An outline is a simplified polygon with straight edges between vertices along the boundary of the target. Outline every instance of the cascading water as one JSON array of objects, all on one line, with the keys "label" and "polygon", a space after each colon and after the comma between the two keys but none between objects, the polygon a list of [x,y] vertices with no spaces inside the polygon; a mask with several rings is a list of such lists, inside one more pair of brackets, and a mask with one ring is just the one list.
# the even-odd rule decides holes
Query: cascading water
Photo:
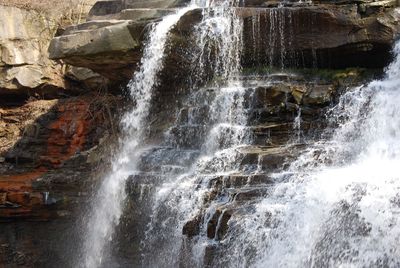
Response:
[{"label": "cascading water", "polygon": [[203,12],[203,19],[196,27],[195,31],[197,36],[196,44],[199,49],[199,66],[195,69],[200,72],[210,69],[213,77],[219,77],[222,81],[232,79],[232,75],[237,75],[240,68],[240,59],[243,42],[242,37],[242,32],[243,28],[242,21],[235,13],[234,7],[239,5],[239,0],[225,0],[220,2],[206,1]]},{"label": "cascading water", "polygon": [[294,28],[293,13],[296,10],[286,7],[281,6],[264,10],[255,10],[253,15],[251,18],[252,32],[250,37],[252,41],[252,48],[253,62],[260,66],[264,61],[266,65],[271,67],[276,66],[282,69],[284,69],[286,65],[296,66],[297,58],[292,50],[293,37],[294,33]]},{"label": "cascading water", "polygon": [[[257,106],[257,94],[269,94],[271,83],[267,78],[252,85],[240,76],[243,39],[243,22],[232,7],[238,5],[239,1],[192,1],[203,9],[203,20],[195,26],[196,78],[211,77],[208,85],[196,88],[209,80],[195,83],[194,89],[177,115],[175,124],[165,133],[165,139],[158,144],[144,145],[145,122],[149,114],[152,91],[156,83],[157,74],[161,69],[165,46],[169,31],[184,13],[193,7],[181,9],[177,14],[166,17],[153,28],[144,52],[140,70],[129,85],[136,107],[125,115],[122,122],[125,135],[120,142],[120,151],[113,162],[112,169],[101,185],[88,226],[84,255],[85,267],[104,266],[108,246],[122,215],[126,199],[136,199],[146,229],[140,237],[141,267],[213,266],[246,267],[362,266],[385,265],[395,268],[399,255],[395,243],[400,233],[395,215],[400,211],[396,167],[399,150],[396,118],[400,111],[396,106],[399,84],[400,57],[389,67],[386,79],[345,94],[336,108],[329,113],[334,124],[341,124],[330,140],[314,144],[284,171],[270,175],[275,155],[303,141],[303,109],[294,104],[293,125],[280,124],[280,118],[273,118],[262,126],[256,125],[260,115],[279,113],[264,103]],[[292,56],[290,51],[292,18],[290,8],[271,9],[263,20],[256,16],[253,22],[254,56],[268,54],[267,63],[283,68]],[[280,133],[296,132],[296,141],[288,139],[288,146],[274,149],[268,136],[275,127]],[[257,37],[260,33],[260,22],[269,19],[268,52],[261,52]],[[139,187],[139,197],[129,197],[125,190],[126,182],[131,189]],[[273,99],[290,93],[274,91]],[[388,172],[375,171],[373,167],[386,167]],[[289,109],[286,99],[277,105]],[[141,209],[139,202],[147,203]],[[395,51],[400,54],[400,44]]]},{"label": "cascading water", "polygon": [[153,89],[156,84],[157,79],[157,75],[162,68],[164,53],[169,31],[187,11],[194,8],[194,6],[179,9],[175,14],[164,17],[162,21],[153,26],[150,32],[149,38],[145,47],[139,70],[135,73],[134,77],[128,85],[131,97],[135,101],[134,108],[125,114],[122,121],[123,133],[124,137],[120,141],[120,146],[118,152],[112,161],[112,166],[110,171],[101,184],[93,203],[92,213],[88,222],[84,248],[83,264],[80,260],[78,266],[91,267],[100,267],[107,256],[106,248],[108,244],[112,239],[114,232],[114,228],[118,224],[124,208],[124,201],[126,197],[125,187],[125,183],[129,176],[135,172],[137,162],[141,152],[140,148],[144,139],[145,122],[149,112]]},{"label": "cascading water", "polygon": [[[202,240],[203,236],[199,236],[199,240],[189,246],[183,241],[182,230],[187,222],[196,217],[203,209],[203,205],[210,191],[208,186],[211,179],[224,174],[228,174],[236,171],[237,158],[235,150],[242,145],[247,143],[251,138],[247,124],[246,108],[244,106],[244,97],[247,92],[238,79],[240,68],[240,58],[242,43],[242,22],[236,15],[231,7],[238,4],[234,1],[223,1],[218,4],[204,3],[203,19],[196,27],[196,38],[199,54],[199,60],[198,73],[210,67],[213,77],[222,82],[223,86],[213,87],[205,87],[193,93],[187,102],[188,107],[181,110],[176,123],[168,133],[167,138],[169,145],[174,147],[178,150],[195,151],[198,156],[188,163],[179,174],[163,174],[164,182],[155,189],[151,220],[143,242],[143,266],[149,267],[187,265],[191,263],[201,266],[203,262],[204,251],[209,241]],[[211,217],[213,208],[211,206],[206,213]],[[193,252],[188,256],[183,256],[188,252]],[[182,115],[186,116],[182,123]]]},{"label": "cascading water", "polygon": [[398,104],[400,100],[400,41],[394,48],[396,58],[386,71],[386,76],[381,80],[372,82],[366,86],[355,89],[343,95],[338,105],[328,114],[333,124],[339,124],[331,139],[319,142],[307,149],[286,171],[272,175],[274,182],[265,198],[253,207],[254,211],[246,217],[230,222],[231,230],[223,242],[229,245],[225,251],[230,257],[225,263],[237,267],[400,267],[400,254],[398,243],[400,237],[399,206],[400,172],[400,109]]}]

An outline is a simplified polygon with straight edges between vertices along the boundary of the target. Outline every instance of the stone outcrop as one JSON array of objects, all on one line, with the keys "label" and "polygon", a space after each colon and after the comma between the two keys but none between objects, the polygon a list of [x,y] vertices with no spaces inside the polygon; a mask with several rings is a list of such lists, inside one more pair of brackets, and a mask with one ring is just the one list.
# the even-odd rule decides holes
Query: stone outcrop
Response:
[{"label": "stone outcrop", "polygon": [[[164,10],[170,8],[180,7],[190,2],[189,0],[112,0],[108,1],[98,1],[89,12],[88,20],[108,19],[115,18],[118,13],[122,13],[126,10],[135,10],[136,14],[134,15],[143,14],[156,14],[160,10]],[[133,18],[137,19],[144,18],[141,16],[137,17],[133,15]]]},{"label": "stone outcrop", "polygon": [[375,2],[379,9],[374,12],[362,12],[359,6],[353,4],[345,5],[317,5],[302,7],[288,7],[269,9],[241,9],[241,15],[244,19],[245,27],[245,65],[270,65],[282,67],[302,67],[343,68],[351,66],[366,67],[384,67],[391,61],[391,49],[394,41],[400,33],[400,12],[392,8],[386,8],[385,3]]},{"label": "stone outcrop", "polygon": [[[237,8],[237,14],[244,20],[244,44],[243,65],[256,67],[269,65],[281,67],[309,67],[342,68],[355,66],[362,67],[384,67],[391,58],[391,47],[400,30],[400,15],[399,10],[394,9],[394,1],[380,1],[358,5],[353,3],[319,4],[289,4],[285,7],[270,7],[272,2],[258,1],[246,1],[246,6]],[[90,19],[101,19],[68,28],[64,34],[54,39],[49,49],[51,59],[61,59],[71,65],[89,68],[112,79],[126,80],[130,78],[135,66],[139,61],[147,24],[172,11],[164,7],[171,7],[168,1],[159,1],[158,9],[142,9],[145,2],[137,1],[130,3],[108,1],[99,3],[92,10]],[[193,48],[193,26],[202,19],[202,9],[196,9],[183,16],[173,32],[172,45],[169,57],[174,60],[167,61],[167,69],[174,68],[192,60],[186,58]],[[152,7],[153,2],[146,2],[148,4]],[[118,4],[119,8],[114,7]]]},{"label": "stone outcrop", "polygon": [[48,59],[47,48],[57,28],[56,23],[50,19],[43,17],[40,13],[33,11],[28,11],[21,9],[0,5],[0,94],[20,94],[29,91],[39,91],[43,93],[56,90],[65,87],[62,72],[62,66]]},{"label": "stone outcrop", "polygon": [[140,59],[140,53],[142,33],[146,24],[140,23],[138,24],[128,20],[112,20],[108,21],[94,21],[85,23],[67,28],[63,35],[55,38],[51,43],[49,49],[51,59],[62,59],[67,63],[76,66],[89,68],[94,71],[102,74],[111,79],[118,80],[118,77],[131,75],[133,67]]}]

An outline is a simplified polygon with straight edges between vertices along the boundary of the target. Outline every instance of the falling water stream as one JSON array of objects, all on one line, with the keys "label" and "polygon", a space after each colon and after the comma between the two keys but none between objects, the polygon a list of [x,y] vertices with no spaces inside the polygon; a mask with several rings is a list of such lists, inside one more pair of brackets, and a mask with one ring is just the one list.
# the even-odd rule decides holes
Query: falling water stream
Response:
[{"label": "falling water stream", "polygon": [[96,267],[100,266],[106,253],[105,250],[114,233],[115,226],[118,225],[123,209],[123,203],[126,197],[125,186],[125,182],[129,176],[135,172],[137,163],[144,137],[145,122],[149,112],[153,89],[156,84],[157,76],[163,65],[163,58],[169,31],[179,20],[184,14],[196,6],[192,5],[188,7],[180,9],[174,14],[164,17],[162,21],[153,26],[150,32],[148,40],[145,47],[139,70],[134,75],[133,79],[129,82],[128,87],[130,91],[130,96],[135,103],[133,108],[125,114],[122,120],[122,125],[124,132],[120,142],[119,152],[114,156],[111,169],[104,179],[100,187],[93,203],[92,214],[88,223],[84,248],[84,267]]},{"label": "falling water stream", "polygon": [[[203,70],[206,60],[211,60],[204,53],[210,53],[216,46],[219,53],[213,57],[215,74],[230,79],[239,69],[242,25],[230,9],[236,2],[227,0],[217,4],[207,1],[194,0],[188,7],[179,9],[176,13],[165,17],[151,29],[144,51],[139,70],[134,75],[128,86],[135,107],[125,114],[122,120],[123,136],[120,141],[119,152],[114,156],[111,169],[104,179],[93,202],[92,212],[88,222],[83,253],[84,263],[78,262],[85,267],[98,267],[104,265],[104,259],[108,258],[110,253],[109,246],[124,209],[124,202],[127,196],[126,189],[126,181],[130,175],[137,173],[137,164],[144,151],[143,144],[145,137],[146,120],[149,113],[151,101],[158,74],[162,70],[164,53],[169,32],[173,27],[186,12],[197,7],[205,7],[203,19],[197,30],[199,48],[202,53],[200,57],[201,65],[199,70]],[[241,93],[241,86],[234,89],[228,88],[227,91],[233,91],[229,99],[232,103],[224,104],[234,106],[238,102],[240,107],[240,96],[235,96]],[[219,98],[226,102],[226,96],[219,92]],[[210,144],[205,150],[214,150]],[[229,115],[233,120],[237,120],[235,115]],[[240,133],[233,133],[232,136],[240,136]],[[219,107],[223,112],[226,107]],[[163,188],[160,192],[167,191]],[[172,253],[172,258],[177,258]],[[186,177],[183,173],[180,177]],[[209,8],[213,8],[212,13]],[[174,263],[171,259],[170,264]]]}]

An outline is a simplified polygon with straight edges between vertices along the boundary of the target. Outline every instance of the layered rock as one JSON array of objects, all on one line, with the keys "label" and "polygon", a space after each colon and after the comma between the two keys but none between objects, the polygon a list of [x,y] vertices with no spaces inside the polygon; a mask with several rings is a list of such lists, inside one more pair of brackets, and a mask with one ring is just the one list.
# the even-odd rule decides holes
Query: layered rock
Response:
[{"label": "layered rock", "polygon": [[30,90],[43,92],[65,88],[62,72],[62,66],[48,59],[47,48],[57,28],[56,23],[50,19],[44,17],[38,12],[25,10],[7,6],[0,6],[0,94],[21,94]]},{"label": "layered rock", "polygon": [[[210,122],[217,111],[210,108],[220,88],[209,86],[186,96],[189,102],[164,109],[154,116],[154,120],[165,114],[171,114],[173,118],[166,121],[161,118],[162,126],[157,132],[168,133],[164,137],[167,141],[160,139],[151,142],[152,146],[145,149],[137,165],[137,171],[128,181],[127,190],[129,194],[129,201],[120,226],[117,237],[112,244],[112,248],[122,248],[116,254],[127,263],[140,266],[140,258],[137,244],[143,237],[151,217],[161,217],[163,223],[176,231],[174,218],[181,218],[175,215],[174,208],[168,209],[169,197],[152,207],[154,194],[171,179],[184,177],[190,182],[194,177],[196,182],[188,190],[202,203],[198,214],[187,213],[194,217],[187,221],[182,230],[184,245],[181,252],[183,268],[193,261],[190,247],[192,242],[204,237],[212,240],[217,249],[207,249],[206,262],[213,268],[214,254],[223,249],[219,242],[223,240],[237,217],[241,217],[248,206],[267,193],[268,187],[273,181],[269,175],[282,169],[287,162],[295,158],[304,147],[305,138],[317,136],[326,125],[323,114],[332,103],[337,95],[346,87],[359,84],[362,76],[357,69],[331,73],[332,79],[324,79],[317,73],[291,75],[279,74],[270,75],[262,74],[241,77],[246,94],[243,104],[248,120],[245,126],[251,138],[251,142],[246,146],[239,147],[229,152],[228,165],[234,166],[235,173],[223,177],[223,165],[217,165],[224,160],[221,154],[209,155],[208,167],[199,167],[197,160],[202,153],[201,149],[208,140],[213,138],[209,131],[217,125]],[[157,258],[159,248],[168,248],[169,239],[164,239],[164,226],[152,225],[155,234],[153,238],[157,241],[147,252],[153,258]],[[229,142],[229,126],[218,128],[218,132]],[[198,199],[197,193],[201,193],[202,199]],[[168,102],[167,98],[161,98],[163,102]],[[195,166],[195,172],[188,169]],[[223,144],[226,140],[218,140]],[[186,253],[189,259],[184,259]]]},{"label": "layered rock", "polygon": [[376,6],[380,8],[375,12],[366,14],[356,5],[318,5],[306,7],[288,7],[268,9],[242,9],[241,11],[247,31],[245,31],[245,65],[270,65],[282,67],[297,67],[342,68],[351,66],[366,67],[385,67],[390,61],[392,44],[400,32],[400,12],[392,8],[386,8],[385,3],[375,2]]},{"label": "layered rock", "polygon": [[[0,237],[0,266],[74,266],[70,257],[79,255],[76,243],[81,237],[80,229],[73,231],[80,211],[85,207],[89,193],[96,182],[96,168],[107,163],[109,147],[117,130],[118,107],[123,105],[120,97],[92,93],[78,97],[44,101],[20,99],[11,105],[12,98],[0,100],[0,218],[2,233]],[[254,137],[254,145],[237,150],[240,160],[237,164],[244,173],[212,178],[207,189],[203,210],[187,223],[182,231],[188,241],[198,234],[204,222],[207,237],[220,242],[229,230],[229,222],[245,215],[246,202],[252,202],[265,194],[271,181],[269,174],[280,169],[302,149],[302,137],[317,134],[326,125],[321,116],[325,109],[344,88],[360,84],[358,72],[352,70],[335,74],[335,79],[326,82],[318,73],[313,76],[293,75],[254,76],[245,78],[244,86],[254,91],[254,97],[245,101],[253,106],[249,116],[251,133]],[[246,6],[237,8],[237,14],[245,21],[243,65],[257,70],[268,65],[284,66],[307,67],[336,67],[359,66],[382,67],[390,56],[390,47],[399,30],[399,12],[393,9],[393,1],[353,4],[350,0],[344,5],[301,5],[293,3],[283,8],[276,8],[278,3],[274,1],[245,0]],[[175,138],[175,148],[170,144],[164,148],[154,148],[142,157],[139,164],[142,174],[132,177],[127,186],[130,197],[127,207],[130,212],[123,216],[118,243],[115,249],[126,263],[135,263],[139,258],[136,246],[147,224],[151,192],[163,180],[155,175],[162,170],[180,171],[196,157],[196,147],[206,133],[203,122],[195,127],[185,125],[190,109],[196,108],[202,116],[207,117],[204,107],[184,107],[181,99],[188,96],[181,86],[190,68],[193,45],[193,26],[202,19],[202,10],[198,9],[186,14],[171,33],[165,72],[160,75],[166,85],[154,94],[155,104],[151,112],[149,138],[152,144],[161,143],[163,133],[171,127],[169,135]],[[50,57],[75,66],[66,68],[68,79],[84,83],[87,88],[101,88],[110,82],[123,84],[130,77],[140,59],[148,25],[186,1],[143,1],[101,1],[92,9],[88,22],[67,28],[62,35],[51,40]],[[47,59],[46,44],[36,29],[21,27],[21,33],[13,33],[19,23],[8,23],[3,26],[8,37],[1,40],[1,75],[14,70],[15,75],[0,77],[0,94],[27,91],[65,88],[61,66]],[[205,222],[205,211],[216,204],[221,196],[228,196],[230,201],[225,205],[217,204],[214,214]],[[207,248],[206,263],[212,266],[213,260],[224,248]],[[16,19],[26,15],[24,11],[9,10],[0,20],[10,20],[11,13]],[[244,171],[259,169],[260,175],[248,176]],[[39,49],[30,45],[43,42],[44,46]],[[216,92],[217,88],[208,88],[208,93]],[[31,69],[37,70],[38,75],[29,73]],[[171,128],[175,121],[181,124]],[[283,146],[292,141],[293,146]],[[295,122],[300,113],[301,121]],[[34,224],[29,221],[43,221]]]},{"label": "layered rock", "polygon": [[[169,7],[170,8],[180,7],[191,2],[187,0],[119,0],[112,0],[110,1],[98,1],[89,12],[88,20],[111,19],[115,18],[121,15],[124,16],[123,13],[128,12],[131,16],[131,18],[138,19],[142,19],[145,17],[149,18],[150,17],[156,18],[163,14],[158,12],[168,12]],[[173,10],[169,10],[170,13]]]},{"label": "layered rock", "polygon": [[[244,20],[244,50],[242,62],[244,66],[315,67],[341,68],[354,66],[363,67],[384,67],[391,58],[391,47],[400,30],[400,12],[394,8],[395,3],[383,1],[359,5],[353,4],[292,4],[287,7],[265,7],[272,5],[262,1],[246,1],[246,6],[237,8],[237,14]],[[89,68],[110,78],[125,81],[130,78],[135,66],[139,60],[147,25],[156,19],[173,11],[169,9],[143,9],[142,2],[134,1],[125,5],[117,1],[101,2],[92,11],[92,18],[100,19],[69,28],[63,35],[54,39],[49,49],[51,58],[63,60],[71,65]],[[182,17],[171,37],[172,43],[166,69],[173,69],[193,60],[187,56],[193,51],[194,46],[193,31],[194,27],[202,18],[202,9],[196,9]],[[159,1],[163,4],[156,7],[170,7],[170,1]],[[111,9],[118,2],[121,8]],[[187,66],[178,71],[187,71]],[[123,9],[132,7],[137,9]],[[153,2],[148,2],[151,7]]]},{"label": "layered rock", "polygon": [[141,51],[140,53],[142,32],[146,24],[142,23],[137,23],[127,20],[111,20],[109,21],[94,21],[67,28],[63,35],[54,39],[49,46],[50,58],[55,59],[62,59],[67,63],[76,66],[89,68],[104,75],[109,78],[117,80],[121,77],[127,77],[131,75],[133,67],[140,59]]}]

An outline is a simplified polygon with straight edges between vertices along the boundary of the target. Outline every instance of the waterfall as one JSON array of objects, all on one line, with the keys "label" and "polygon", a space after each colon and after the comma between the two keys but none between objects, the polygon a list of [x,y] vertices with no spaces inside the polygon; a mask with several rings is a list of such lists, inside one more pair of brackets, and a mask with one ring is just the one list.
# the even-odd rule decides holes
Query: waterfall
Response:
[{"label": "waterfall", "polygon": [[240,73],[240,60],[242,44],[242,21],[236,15],[231,7],[239,4],[234,1],[222,1],[218,3],[205,2],[202,21],[196,26],[195,31],[199,64],[196,70],[199,74],[207,68],[211,68],[211,77],[220,81],[215,84],[197,89],[189,98],[185,107],[181,110],[176,123],[167,134],[168,145],[177,151],[195,151],[196,157],[187,163],[178,174],[163,173],[163,182],[155,188],[151,218],[146,234],[142,242],[143,248],[143,266],[150,267],[189,265],[202,266],[206,247],[212,240],[203,240],[208,217],[213,217],[215,204],[210,206],[204,214],[208,214],[203,220],[202,233],[195,242],[186,243],[182,231],[187,223],[203,212],[203,206],[211,190],[208,186],[215,177],[237,172],[237,148],[250,142],[251,136],[247,127],[247,111],[244,104],[246,91],[238,77]]},{"label": "waterfall", "polygon": [[243,22],[235,13],[234,7],[239,5],[239,0],[225,0],[218,3],[212,1],[206,5],[203,11],[203,19],[195,28],[197,38],[196,43],[200,52],[199,59],[199,65],[196,70],[201,73],[210,68],[212,77],[217,77],[221,80],[230,80],[239,73],[241,66],[240,64],[241,58],[240,59],[243,43],[242,36],[243,26]]},{"label": "waterfall", "polygon": [[[400,211],[400,178],[398,174],[400,161],[400,109],[398,105],[400,98],[400,42],[395,48],[396,59],[388,68],[383,79],[349,91],[342,96],[337,106],[329,110],[330,127],[323,136],[328,138],[307,145],[300,154],[290,149],[303,141],[306,110],[292,102],[293,110],[288,109],[288,88],[279,90],[271,77],[257,77],[256,84],[241,75],[241,62],[243,43],[243,20],[236,15],[237,0],[208,1],[195,0],[192,5],[164,18],[151,29],[139,70],[128,85],[134,105],[122,118],[123,134],[118,151],[112,162],[112,168],[104,178],[93,203],[92,213],[88,221],[83,260],[85,267],[99,267],[109,265],[104,261],[110,258],[110,244],[128,201],[135,203],[140,219],[134,219],[139,235],[140,245],[131,246],[140,253],[140,267],[343,267],[400,266],[397,243],[400,233],[398,218]],[[202,19],[194,28],[194,77],[200,79],[189,86],[189,93],[178,108],[173,125],[169,125],[162,138],[146,145],[145,132],[154,88],[157,84],[157,74],[162,70],[164,53],[169,31],[185,13],[196,6],[203,9]],[[252,19],[253,55],[263,55],[268,64],[284,68],[293,55],[291,49],[293,28],[290,8],[273,8],[261,18],[259,13]],[[281,142],[286,139],[281,137],[292,131],[297,137],[287,139],[288,145],[278,147],[268,140],[276,127]],[[267,51],[261,51],[258,41],[262,21],[267,22]],[[276,164],[284,151],[294,160],[286,165]],[[281,111],[288,113],[293,112],[293,125],[281,120]],[[130,196],[126,189],[139,189],[138,194]],[[274,103],[268,103],[267,93],[273,95]]]},{"label": "waterfall", "polygon": [[305,151],[287,170],[272,175],[274,182],[266,197],[254,206],[253,213],[231,224],[232,229],[223,242],[229,245],[226,254],[233,257],[227,261],[231,266],[244,267],[400,267],[400,254],[398,243],[400,236],[399,219],[400,205],[400,141],[400,41],[394,48],[395,59],[387,69],[385,77],[362,87],[356,88],[344,94],[337,105],[327,114],[336,129],[329,139],[320,141],[309,147]]},{"label": "waterfall", "polygon": [[289,65],[298,65],[298,60],[292,48],[294,31],[293,13],[297,11],[294,9],[282,6],[271,8],[264,10],[256,9],[250,20],[252,32],[249,36],[251,40],[253,62],[258,66],[264,63],[270,67],[276,66],[282,69]]},{"label": "waterfall", "polygon": [[127,178],[135,172],[137,162],[141,152],[141,146],[143,142],[145,133],[145,124],[149,111],[153,90],[157,82],[157,74],[161,71],[163,64],[163,58],[169,31],[187,11],[194,8],[194,6],[179,9],[175,14],[166,16],[158,23],[152,27],[144,51],[139,70],[134,75],[128,86],[132,100],[134,101],[134,107],[124,115],[122,122],[123,132],[123,136],[120,140],[119,152],[113,157],[111,170],[105,176],[93,201],[92,212],[88,221],[83,252],[83,264],[80,260],[78,266],[91,267],[100,267],[107,256],[106,248],[112,239],[116,225],[118,224],[124,208],[124,200],[126,199],[125,184]]}]

